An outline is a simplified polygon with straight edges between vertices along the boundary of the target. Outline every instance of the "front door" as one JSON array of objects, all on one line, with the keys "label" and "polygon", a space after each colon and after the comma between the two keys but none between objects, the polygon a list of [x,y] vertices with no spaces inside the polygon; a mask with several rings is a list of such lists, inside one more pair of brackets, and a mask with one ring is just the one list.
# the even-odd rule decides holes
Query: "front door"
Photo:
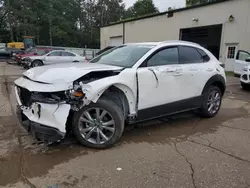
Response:
[{"label": "front door", "polygon": [[227,45],[226,46],[225,62],[225,70],[228,71],[234,71],[234,66],[237,50],[237,46],[239,45],[235,44],[229,44]]},{"label": "front door", "polygon": [[240,75],[244,67],[250,63],[245,61],[248,59],[250,59],[250,53],[245,51],[239,50],[236,57],[235,64],[234,73],[238,75]]},{"label": "front door", "polygon": [[175,102],[179,99],[182,92],[179,83],[182,78],[183,73],[181,68],[178,63],[178,47],[168,47],[157,52],[143,64],[143,67],[139,67],[137,71],[138,79],[138,93],[139,97],[138,106],[138,120],[164,115],[163,114],[171,113],[172,108],[168,108],[164,105],[170,104]]}]

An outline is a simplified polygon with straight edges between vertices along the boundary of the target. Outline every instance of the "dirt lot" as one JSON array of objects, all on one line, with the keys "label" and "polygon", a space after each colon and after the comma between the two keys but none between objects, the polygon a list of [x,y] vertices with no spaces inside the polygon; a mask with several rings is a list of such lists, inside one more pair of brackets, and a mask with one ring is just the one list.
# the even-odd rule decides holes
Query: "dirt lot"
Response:
[{"label": "dirt lot", "polygon": [[227,90],[220,113],[214,119],[202,119],[192,114],[187,114],[171,119],[164,119],[133,126],[127,127],[121,141],[113,148],[106,150],[93,150],[82,147],[72,137],[59,146],[49,147],[38,143],[20,127],[14,114],[15,104],[15,98],[13,92],[13,80],[17,78],[23,70],[16,66],[0,63],[0,162],[0,187],[35,188],[56,187],[60,188],[69,187],[105,187],[109,188],[126,187],[148,187],[195,188],[204,187],[215,188],[228,187],[243,188],[250,187],[250,93],[241,90],[238,79],[229,77]]}]

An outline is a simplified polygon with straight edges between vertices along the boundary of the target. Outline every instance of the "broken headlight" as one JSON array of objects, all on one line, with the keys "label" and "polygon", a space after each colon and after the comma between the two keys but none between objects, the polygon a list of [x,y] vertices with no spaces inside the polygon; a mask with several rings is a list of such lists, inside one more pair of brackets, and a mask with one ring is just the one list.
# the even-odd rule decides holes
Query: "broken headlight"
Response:
[{"label": "broken headlight", "polygon": [[74,83],[73,88],[73,89],[65,91],[65,95],[69,97],[70,98],[81,98],[85,96],[85,95],[82,90],[80,85],[78,83]]},{"label": "broken headlight", "polygon": [[63,91],[59,91],[61,92],[54,92],[50,93],[44,92],[32,92],[31,96],[31,100],[35,102],[40,102],[45,103],[56,104],[60,102],[66,101],[67,99],[67,97]]}]

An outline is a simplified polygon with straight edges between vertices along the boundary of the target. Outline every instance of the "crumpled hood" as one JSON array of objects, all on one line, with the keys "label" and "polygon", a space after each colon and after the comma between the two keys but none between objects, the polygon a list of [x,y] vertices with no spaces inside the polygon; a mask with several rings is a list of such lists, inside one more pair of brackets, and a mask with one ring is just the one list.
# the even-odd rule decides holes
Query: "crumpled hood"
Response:
[{"label": "crumpled hood", "polygon": [[22,74],[32,80],[45,83],[55,84],[70,83],[74,81],[88,73],[94,71],[113,70],[117,70],[122,69],[122,67],[112,66],[103,64],[91,63],[67,63],[63,64],[58,64],[39,67],[32,68]]}]

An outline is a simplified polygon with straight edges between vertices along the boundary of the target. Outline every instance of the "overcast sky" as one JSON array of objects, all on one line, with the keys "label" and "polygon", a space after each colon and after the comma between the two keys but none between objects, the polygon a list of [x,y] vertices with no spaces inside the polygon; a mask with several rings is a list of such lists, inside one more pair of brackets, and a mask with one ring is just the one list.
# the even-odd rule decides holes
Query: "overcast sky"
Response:
[{"label": "overcast sky", "polygon": [[[162,13],[162,11],[165,11],[169,8],[167,7],[171,7],[180,8],[185,6],[185,4],[186,0],[153,0],[155,4],[159,9]],[[125,4],[126,4],[126,8],[127,8],[133,5],[134,2],[136,2],[136,0],[124,0]]]}]

